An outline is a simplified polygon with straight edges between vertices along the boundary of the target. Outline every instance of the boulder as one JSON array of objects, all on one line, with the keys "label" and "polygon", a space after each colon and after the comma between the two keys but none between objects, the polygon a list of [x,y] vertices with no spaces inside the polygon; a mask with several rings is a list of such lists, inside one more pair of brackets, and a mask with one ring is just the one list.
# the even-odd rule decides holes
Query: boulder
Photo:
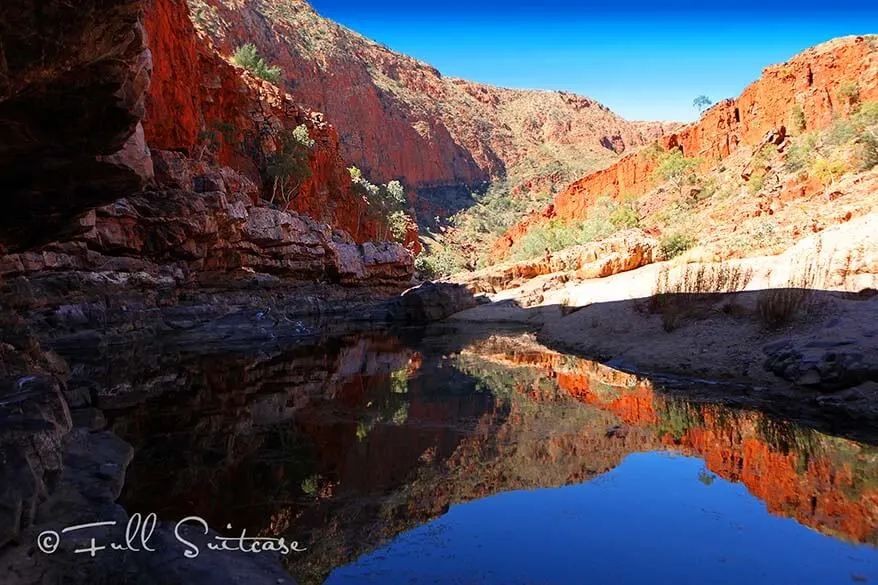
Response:
[{"label": "boulder", "polygon": [[413,324],[426,324],[444,319],[455,313],[475,307],[483,301],[475,296],[463,285],[444,282],[427,282],[407,290],[392,304],[388,312],[388,319],[392,321]]},{"label": "boulder", "polygon": [[180,152],[152,149],[151,154],[153,163],[155,180],[158,185],[162,187],[181,189],[192,189],[193,181],[191,160]]},{"label": "boulder", "polygon": [[154,177],[154,169],[151,154],[146,142],[142,125],[139,121],[134,132],[119,151],[111,155],[97,157],[99,161],[132,170],[145,183],[152,181]]}]

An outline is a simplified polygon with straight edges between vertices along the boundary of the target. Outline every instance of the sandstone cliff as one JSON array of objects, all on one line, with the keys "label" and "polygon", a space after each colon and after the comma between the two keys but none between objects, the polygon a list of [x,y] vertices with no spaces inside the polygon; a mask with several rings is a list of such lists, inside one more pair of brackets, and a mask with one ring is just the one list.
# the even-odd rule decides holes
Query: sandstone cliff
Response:
[{"label": "sandstone cliff", "polygon": [[[154,69],[146,101],[145,136],[151,148],[182,151],[194,158],[214,157],[217,162],[242,172],[259,185],[267,157],[281,146],[280,133],[302,124],[307,125],[310,136],[316,143],[309,157],[311,176],[305,180],[288,206],[289,210],[308,215],[316,220],[347,231],[360,243],[376,237],[378,225],[364,217],[366,202],[353,192],[336,131],[320,113],[304,109],[290,95],[224,61],[209,41],[196,35],[185,2],[177,0],[150,0],[145,15],[145,26],[153,55]],[[413,228],[407,240],[411,247],[417,247],[417,236]]]},{"label": "sandstone cliff", "polygon": [[[767,132],[789,125],[794,105],[801,107],[807,131],[822,129],[830,125],[836,117],[848,114],[850,105],[839,97],[839,89],[844,82],[856,81],[859,88],[859,100],[864,102],[878,98],[878,48],[873,38],[847,37],[834,40],[807,50],[785,63],[767,67],[761,78],[746,88],[737,99],[724,100],[706,111],[699,121],[661,138],[659,142],[665,149],[680,148],[686,157],[701,157],[703,170],[710,169],[743,147],[750,148],[758,145]],[[513,244],[521,239],[532,226],[554,220],[584,220],[591,205],[600,197],[608,195],[614,198],[644,195],[658,184],[653,175],[657,161],[646,150],[628,155],[609,167],[586,176],[557,195],[548,207],[523,220],[495,242],[491,253],[495,259],[505,258]]]},{"label": "sandstone cliff", "polygon": [[190,0],[193,18],[198,29],[208,35],[226,56],[245,43],[254,43],[267,60],[283,68],[281,84],[300,102],[324,113],[339,130],[343,156],[364,170],[375,181],[401,179],[428,200],[424,205],[445,215],[466,205],[469,188],[495,177],[517,174],[526,179],[548,175],[559,165],[573,165],[582,172],[609,164],[621,153],[645,144],[668,129],[660,124],[629,123],[593,100],[569,93],[509,90],[447,77],[429,65],[394,52],[318,15],[305,0],[259,1],[232,3],[215,0]]}]

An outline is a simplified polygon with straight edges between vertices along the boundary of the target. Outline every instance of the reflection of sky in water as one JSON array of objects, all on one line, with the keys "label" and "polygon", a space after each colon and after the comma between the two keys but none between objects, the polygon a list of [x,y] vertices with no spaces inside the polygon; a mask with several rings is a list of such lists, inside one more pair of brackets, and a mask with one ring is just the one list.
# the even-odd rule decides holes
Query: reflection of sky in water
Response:
[{"label": "reflection of sky in water", "polygon": [[878,583],[878,549],[851,545],[804,527],[793,520],[770,515],[761,501],[749,494],[744,486],[706,475],[702,460],[669,454],[647,453],[631,455],[617,468],[592,481],[574,486],[507,493],[452,507],[445,516],[402,535],[389,544],[332,573],[326,584],[369,583],[596,584],[757,585]]}]

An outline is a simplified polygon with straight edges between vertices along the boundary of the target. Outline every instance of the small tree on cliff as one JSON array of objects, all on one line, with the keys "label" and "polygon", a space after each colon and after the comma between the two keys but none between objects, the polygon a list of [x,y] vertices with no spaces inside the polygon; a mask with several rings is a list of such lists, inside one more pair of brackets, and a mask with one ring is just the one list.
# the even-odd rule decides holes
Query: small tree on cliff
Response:
[{"label": "small tree on cliff", "polygon": [[269,66],[266,62],[259,54],[255,46],[251,43],[247,43],[238,48],[232,56],[232,62],[260,78],[275,84],[280,80],[282,71],[280,67],[273,66]]},{"label": "small tree on cliff", "polygon": [[696,158],[686,158],[680,149],[672,149],[659,157],[658,161],[658,165],[654,173],[655,177],[671,182],[681,195],[686,182],[691,180],[700,161]]},{"label": "small tree on cliff", "polygon": [[290,131],[286,131],[281,134],[282,147],[270,156],[266,171],[267,175],[273,179],[272,196],[270,202],[274,202],[277,196],[280,195],[280,201],[285,205],[289,204],[293,197],[298,191],[304,181],[311,176],[311,169],[309,163],[309,154],[315,144],[314,140],[310,138],[307,126],[303,124]]},{"label": "small tree on cliff", "polygon": [[712,101],[707,96],[703,95],[698,95],[693,101],[693,105],[700,113],[712,105]]},{"label": "small tree on cliff", "polygon": [[[349,167],[349,171],[354,190],[362,196],[365,202],[365,212],[380,225],[378,238],[382,240],[392,237],[395,241],[403,241],[410,225],[413,221],[410,215],[405,211],[406,199],[403,185],[398,181],[391,181],[384,185],[375,185],[363,178],[362,173],[357,167]],[[358,233],[363,214],[361,209],[358,219],[357,232]]]}]

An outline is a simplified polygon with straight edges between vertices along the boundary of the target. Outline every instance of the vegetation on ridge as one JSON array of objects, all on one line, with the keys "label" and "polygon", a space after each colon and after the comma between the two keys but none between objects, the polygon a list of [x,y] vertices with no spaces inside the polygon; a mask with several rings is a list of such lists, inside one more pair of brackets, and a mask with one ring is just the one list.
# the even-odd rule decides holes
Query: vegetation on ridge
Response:
[{"label": "vegetation on ridge", "polygon": [[311,169],[309,163],[309,154],[316,142],[310,137],[307,126],[301,124],[291,131],[287,131],[281,134],[282,148],[269,156],[266,173],[273,181],[272,195],[270,201],[274,202],[279,194],[281,204],[287,205],[298,192],[304,180],[311,176]]},{"label": "vegetation on ridge", "polygon": [[268,65],[262,56],[260,56],[256,47],[250,43],[246,43],[237,49],[232,56],[232,62],[237,65],[245,69],[256,76],[271,83],[278,83],[281,78],[282,71],[280,67]]},{"label": "vegetation on ridge", "polygon": [[378,240],[385,240],[392,239],[400,242],[404,241],[409,225],[413,225],[414,221],[411,216],[406,210],[407,204],[403,185],[398,181],[394,180],[382,185],[373,184],[363,177],[361,170],[353,166],[348,169],[353,187],[364,199],[366,203],[365,213],[358,218],[358,224],[362,221],[363,215],[379,224]]}]

